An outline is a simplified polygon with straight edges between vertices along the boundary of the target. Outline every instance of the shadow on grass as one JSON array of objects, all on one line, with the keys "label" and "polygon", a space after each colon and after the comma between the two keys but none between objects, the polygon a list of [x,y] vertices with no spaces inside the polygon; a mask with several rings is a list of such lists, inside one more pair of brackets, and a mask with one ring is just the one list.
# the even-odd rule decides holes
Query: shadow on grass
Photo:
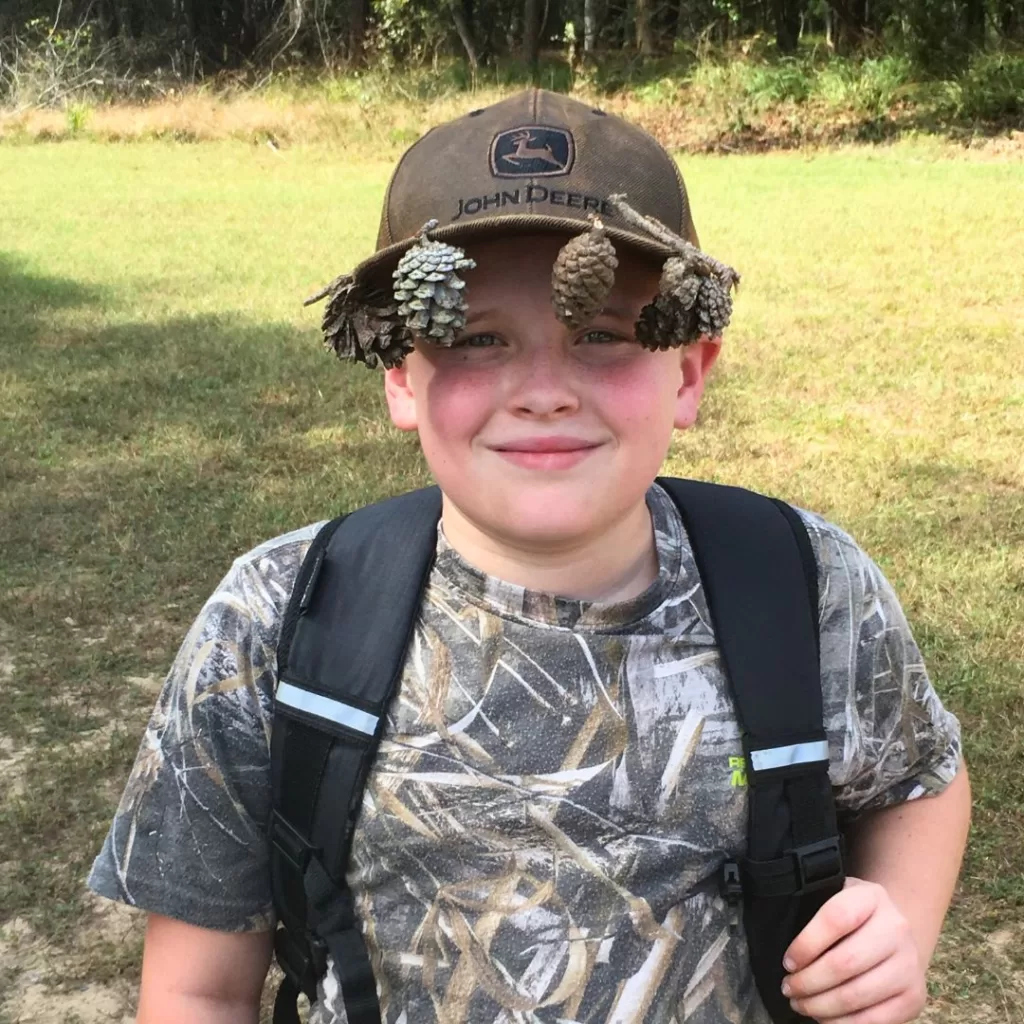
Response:
[{"label": "shadow on grass", "polygon": [[101,290],[70,279],[48,276],[34,272],[29,261],[17,254],[0,251],[0,327],[4,331],[3,349],[9,353],[11,348],[34,337],[36,332],[45,326],[45,317],[59,310],[97,304],[104,297]]}]

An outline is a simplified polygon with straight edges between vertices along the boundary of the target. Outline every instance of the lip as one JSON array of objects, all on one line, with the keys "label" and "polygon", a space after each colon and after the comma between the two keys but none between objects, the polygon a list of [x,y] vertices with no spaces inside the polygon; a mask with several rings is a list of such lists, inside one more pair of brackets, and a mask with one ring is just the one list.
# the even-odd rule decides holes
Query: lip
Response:
[{"label": "lip", "polygon": [[554,435],[520,439],[491,446],[494,450],[505,453],[509,452],[532,453],[544,454],[572,452],[591,449],[598,447],[599,442],[588,441],[584,439],[560,435]]},{"label": "lip", "polygon": [[502,458],[522,468],[534,470],[563,470],[571,468],[583,461],[600,447],[600,443],[577,438],[562,436],[548,436],[521,439],[493,446],[492,449]]}]

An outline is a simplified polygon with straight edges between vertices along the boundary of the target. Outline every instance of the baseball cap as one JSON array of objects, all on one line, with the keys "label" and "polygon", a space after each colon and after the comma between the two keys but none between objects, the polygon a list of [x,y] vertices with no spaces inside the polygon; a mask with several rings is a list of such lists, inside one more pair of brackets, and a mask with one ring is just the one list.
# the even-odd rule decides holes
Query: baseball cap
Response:
[{"label": "baseball cap", "polygon": [[607,197],[622,193],[637,212],[653,217],[699,247],[684,182],[675,161],[649,133],[623,119],[563,95],[533,88],[434,128],[407,149],[393,173],[385,195],[376,252],[353,271],[357,281],[375,279],[390,271],[429,219],[439,222],[430,237],[448,242],[498,234],[548,231],[574,234],[588,227],[590,214],[600,214],[609,237],[662,260],[674,253],[667,247],[621,222]]}]

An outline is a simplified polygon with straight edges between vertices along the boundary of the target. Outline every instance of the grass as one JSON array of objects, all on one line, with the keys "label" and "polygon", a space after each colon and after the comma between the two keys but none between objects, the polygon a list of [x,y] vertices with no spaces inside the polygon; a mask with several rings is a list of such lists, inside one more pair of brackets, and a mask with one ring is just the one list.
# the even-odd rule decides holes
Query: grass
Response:
[{"label": "grass", "polygon": [[[386,425],[379,379],[370,371],[340,368],[318,347],[317,312],[301,309],[301,299],[371,249],[389,165],[374,151],[303,145],[281,151],[237,143],[105,145],[83,140],[0,150],[0,672],[6,700],[0,731],[0,962],[35,963],[53,989],[87,983],[128,996],[137,972],[138,935],[114,937],[81,884],[106,829],[163,672],[203,599],[235,555],[274,533],[424,482],[428,476],[414,442]],[[1024,760],[1024,471],[1020,448],[1024,427],[1024,172],[1019,162],[949,160],[934,145],[904,144],[886,149],[683,160],[703,243],[745,273],[727,348],[698,427],[677,439],[668,470],[761,488],[825,513],[856,535],[896,583],[940,692],[963,721],[975,792],[975,823],[961,886],[933,972],[934,1021],[1010,1021],[1024,995],[1024,784],[1014,767]],[[27,1007],[25,981],[6,989],[0,1019],[56,1019],[56,1011]]]},{"label": "grass", "polygon": [[[671,148],[692,152],[763,151],[932,134],[966,145],[983,145],[994,140],[1018,150],[1024,142],[1024,52],[976,52],[963,69],[939,79],[925,75],[908,57],[892,53],[853,59],[831,55],[821,40],[806,40],[797,56],[778,57],[772,41],[760,36],[728,50],[710,50],[642,61],[628,54],[602,54],[597,62],[571,65],[564,54],[546,54],[534,79],[545,88],[571,93],[614,112],[625,112]],[[384,59],[367,68],[320,74],[294,67],[259,79],[220,78],[197,84],[110,73],[106,82],[68,93],[61,107],[46,108],[38,100],[48,93],[26,73],[18,91],[0,92],[0,141],[15,142],[85,138],[107,141],[170,139],[177,141],[238,140],[279,145],[325,143],[354,152],[395,156],[431,125],[476,106],[485,105],[531,83],[530,69],[507,59],[473,73],[462,60],[448,58],[427,65],[398,68]]]}]

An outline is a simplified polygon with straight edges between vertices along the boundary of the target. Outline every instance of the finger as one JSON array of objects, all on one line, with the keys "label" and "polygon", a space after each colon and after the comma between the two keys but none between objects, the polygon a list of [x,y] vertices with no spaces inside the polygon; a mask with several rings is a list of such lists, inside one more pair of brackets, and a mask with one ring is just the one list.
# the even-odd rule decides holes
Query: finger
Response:
[{"label": "finger", "polygon": [[906,994],[913,986],[913,972],[909,972],[902,958],[892,957],[868,971],[836,987],[809,997],[791,1000],[791,1004],[797,1012],[821,1021],[831,1021],[869,1009]]},{"label": "finger", "polygon": [[856,931],[833,946],[803,969],[787,976],[783,983],[783,993],[794,998],[803,998],[833,989],[881,964],[899,949],[900,935],[898,930],[888,927],[875,916],[867,921]]},{"label": "finger", "polygon": [[807,966],[836,942],[855,931],[867,921],[878,907],[880,886],[848,879],[846,887],[826,902],[789,946],[784,957],[784,967],[791,973]]},{"label": "finger", "polygon": [[831,1018],[818,1018],[819,1024],[906,1024],[917,1019],[927,1000],[922,986],[922,992],[906,993],[896,996],[865,1009]]}]

